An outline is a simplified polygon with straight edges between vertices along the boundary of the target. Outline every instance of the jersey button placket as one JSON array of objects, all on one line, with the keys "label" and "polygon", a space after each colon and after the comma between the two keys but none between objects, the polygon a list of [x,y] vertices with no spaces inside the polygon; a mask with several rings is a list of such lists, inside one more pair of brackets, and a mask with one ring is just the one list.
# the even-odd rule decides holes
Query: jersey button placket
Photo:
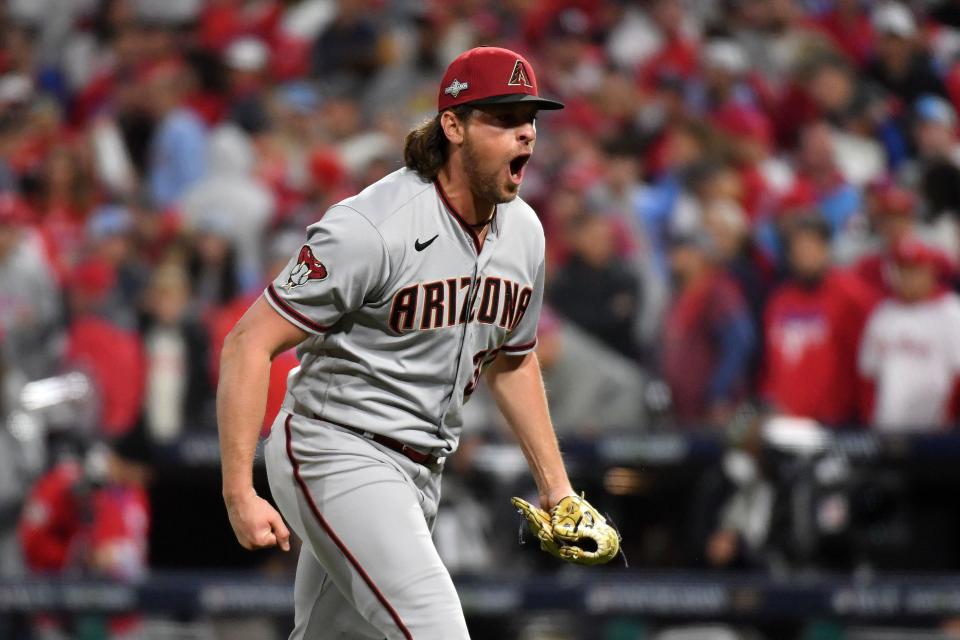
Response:
[{"label": "jersey button placket", "polygon": [[473,307],[474,300],[478,288],[477,279],[479,272],[479,256],[475,252],[471,282],[465,302],[469,306],[463,326],[457,364],[452,382],[452,387],[448,403],[441,417],[438,436],[443,437],[444,426],[452,404],[456,401],[459,393],[461,398],[464,392],[463,386],[460,382],[465,360],[468,367],[472,367],[472,354],[466,353],[471,342],[472,323],[470,319],[470,311]]}]

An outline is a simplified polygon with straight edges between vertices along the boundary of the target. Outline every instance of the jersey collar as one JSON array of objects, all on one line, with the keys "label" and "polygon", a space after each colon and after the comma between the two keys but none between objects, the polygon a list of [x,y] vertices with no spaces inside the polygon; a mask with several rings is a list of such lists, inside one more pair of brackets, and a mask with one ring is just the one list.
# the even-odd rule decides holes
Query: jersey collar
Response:
[{"label": "jersey collar", "polygon": [[[471,240],[478,255],[482,247],[480,236],[476,229],[470,226],[454,206],[445,192],[438,178],[433,180],[437,192],[445,208],[448,212],[459,224]],[[499,209],[499,205],[497,205],[487,233],[487,239],[488,241],[498,228]]]}]

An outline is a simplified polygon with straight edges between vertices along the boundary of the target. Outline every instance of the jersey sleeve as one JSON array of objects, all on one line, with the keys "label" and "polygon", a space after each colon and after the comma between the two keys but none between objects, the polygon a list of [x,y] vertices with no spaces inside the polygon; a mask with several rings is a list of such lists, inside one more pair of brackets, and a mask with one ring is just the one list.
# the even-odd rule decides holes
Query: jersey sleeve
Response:
[{"label": "jersey sleeve", "polygon": [[361,307],[370,294],[380,288],[386,281],[389,271],[389,263],[386,248],[380,234],[363,215],[348,207],[336,206],[328,210],[322,219],[307,229],[307,241],[265,291],[265,298],[277,312],[294,325],[313,334],[324,334],[343,316]]},{"label": "jersey sleeve", "polygon": [[518,303],[518,313],[519,317],[500,350],[507,355],[523,355],[534,350],[537,343],[537,329],[542,306],[544,289],[544,261],[541,260],[533,287],[522,291]]}]

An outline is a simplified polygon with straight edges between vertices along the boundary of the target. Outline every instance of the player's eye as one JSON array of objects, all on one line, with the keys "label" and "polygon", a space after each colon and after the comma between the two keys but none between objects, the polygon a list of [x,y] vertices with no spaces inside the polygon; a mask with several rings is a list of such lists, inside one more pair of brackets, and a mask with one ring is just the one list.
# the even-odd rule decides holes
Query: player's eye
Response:
[{"label": "player's eye", "polygon": [[510,128],[529,123],[532,124],[536,122],[536,115],[532,114],[528,116],[518,115],[519,114],[506,113],[508,114],[503,114],[497,117],[497,120],[500,125],[504,127]]}]

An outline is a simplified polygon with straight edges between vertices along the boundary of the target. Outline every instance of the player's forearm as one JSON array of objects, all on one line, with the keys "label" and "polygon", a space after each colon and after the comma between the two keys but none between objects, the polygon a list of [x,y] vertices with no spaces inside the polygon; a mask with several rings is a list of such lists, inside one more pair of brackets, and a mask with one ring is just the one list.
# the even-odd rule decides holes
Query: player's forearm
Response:
[{"label": "player's forearm", "polygon": [[221,358],[220,379],[217,394],[217,411],[222,469],[223,492],[225,497],[240,496],[252,492],[252,469],[256,446],[266,408],[266,400],[271,360],[271,354],[266,350],[253,345],[241,334],[230,334],[224,345]]},{"label": "player's forearm", "polygon": [[534,477],[541,499],[551,506],[561,498],[573,493],[562,459],[559,447],[549,415],[539,363],[534,353],[519,357],[501,357],[493,364],[487,377],[490,388],[499,408],[516,436]]}]

